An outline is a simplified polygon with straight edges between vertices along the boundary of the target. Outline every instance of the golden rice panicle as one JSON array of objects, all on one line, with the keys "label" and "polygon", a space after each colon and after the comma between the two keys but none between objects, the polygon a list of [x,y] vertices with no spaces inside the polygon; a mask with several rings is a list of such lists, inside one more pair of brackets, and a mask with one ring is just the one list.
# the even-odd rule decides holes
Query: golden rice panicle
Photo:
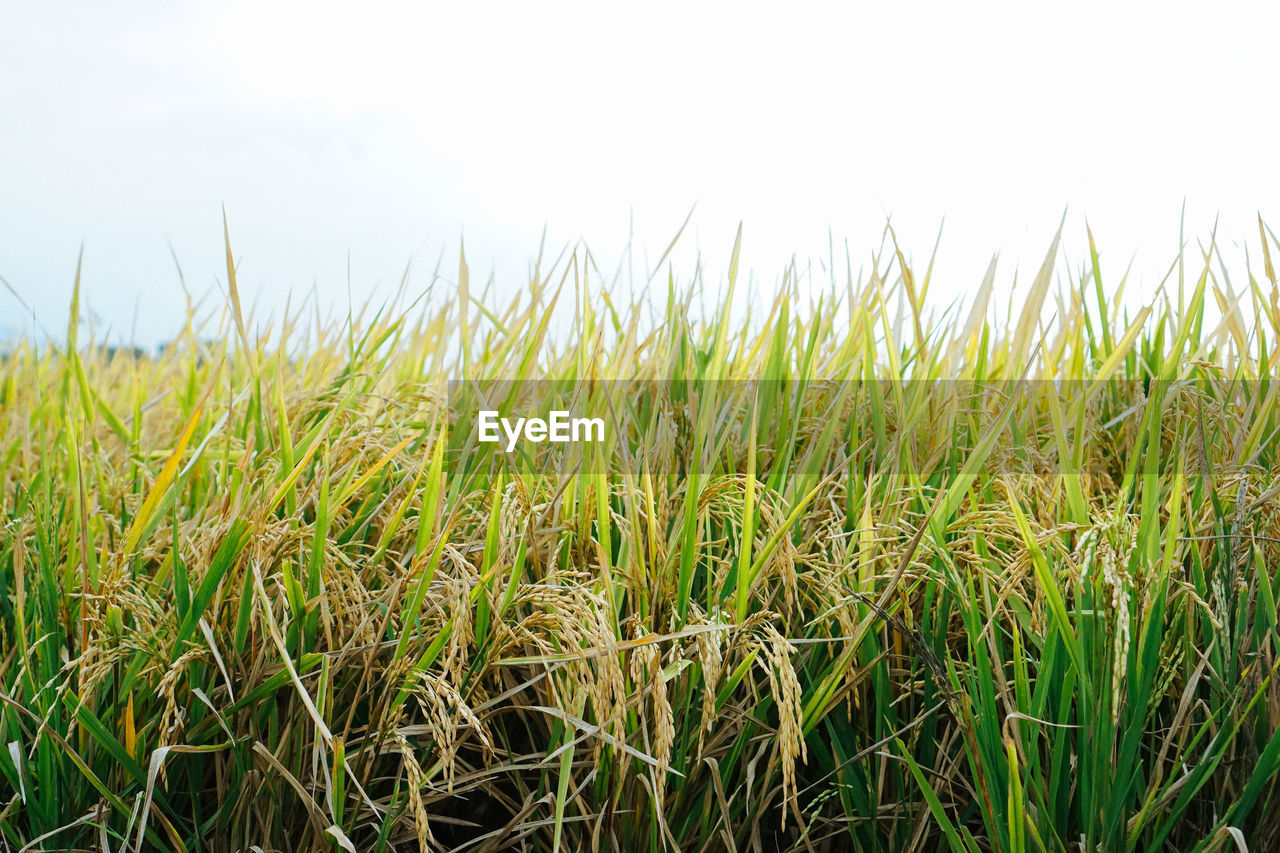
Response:
[{"label": "golden rice panicle", "polygon": [[471,663],[471,647],[473,643],[473,628],[474,624],[471,611],[470,584],[460,580],[445,579],[444,613],[450,614],[452,625],[445,646],[443,668],[453,683],[462,684],[465,670]]},{"label": "golden rice panicle", "polygon": [[657,799],[661,802],[664,796],[671,763],[672,750],[675,738],[674,710],[668,695],[666,676],[662,654],[658,651],[649,658],[649,686],[653,713],[654,735],[653,750],[657,765],[655,769],[656,789]]},{"label": "golden rice panicle", "polygon": [[415,756],[416,751],[406,738],[397,731],[393,731],[392,737],[397,745],[407,776],[407,785],[417,844],[420,850],[433,850],[439,847],[431,831],[430,818],[422,793],[423,789],[428,785],[421,767]]},{"label": "golden rice panicle", "polygon": [[705,619],[701,622],[695,623],[695,627],[711,629],[699,631],[695,636],[694,643],[701,669],[702,686],[701,718],[699,728],[698,754],[704,753],[705,735],[713,730],[716,718],[716,698],[724,661],[722,646],[726,632],[724,628],[718,624]]},{"label": "golden rice panicle", "polygon": [[[762,621],[751,643],[761,653],[757,663],[767,675],[772,695],[776,703],[778,718],[776,745],[782,769],[784,802],[792,801],[797,796],[796,767],[797,759],[804,763],[808,760],[807,746],[802,733],[803,693],[790,657],[796,649],[769,621]],[[781,820],[785,828],[787,808],[783,808]]]},{"label": "golden rice panicle", "polygon": [[426,723],[436,750],[447,792],[452,792],[456,769],[456,755],[463,738],[463,732],[468,729],[474,732],[486,754],[492,754],[493,744],[484,724],[474,713],[458,690],[450,682],[447,675],[420,671],[413,693],[426,719]]},{"label": "golden rice panicle", "polygon": [[635,689],[648,699],[641,706],[649,711],[645,726],[646,738],[656,764],[654,771],[654,793],[660,803],[665,793],[675,735],[674,712],[669,698],[664,671],[664,658],[658,636],[650,633],[637,622],[633,625],[632,646],[630,653],[630,676]]}]

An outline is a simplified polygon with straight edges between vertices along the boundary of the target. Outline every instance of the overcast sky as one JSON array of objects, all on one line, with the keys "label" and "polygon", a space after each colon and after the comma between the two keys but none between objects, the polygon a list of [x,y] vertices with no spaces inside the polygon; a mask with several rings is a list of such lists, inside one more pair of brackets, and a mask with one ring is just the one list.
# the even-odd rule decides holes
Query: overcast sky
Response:
[{"label": "overcast sky", "polygon": [[[424,286],[440,253],[452,278],[462,235],[475,278],[494,271],[502,293],[520,288],[545,225],[552,249],[582,237],[611,269],[634,223],[636,272],[656,259],[696,202],[676,273],[701,249],[712,280],[724,272],[737,222],[744,221],[744,259],[764,291],[773,288],[788,257],[826,258],[828,228],[860,265],[876,247],[887,215],[916,260],[924,262],[945,216],[936,287],[940,298],[972,292],[997,249],[1002,284],[1033,274],[1065,208],[1067,256],[1083,260],[1085,216],[1116,274],[1134,258],[1135,288],[1153,288],[1177,249],[1180,210],[1186,201],[1188,237],[1207,236],[1216,218],[1229,255],[1258,254],[1256,216],[1279,218],[1277,4],[1107,3],[642,4],[468,3],[33,3],[0,0],[0,272],[48,328],[63,328],[78,248],[85,244],[84,298],[102,324],[150,342],[170,336],[184,307],[167,240],[197,296],[225,280],[220,211],[226,206],[244,294],[268,310],[314,286],[323,304],[345,312],[348,284],[355,299],[396,282],[409,259],[417,258],[416,286]],[[21,304],[0,287],[0,328],[27,324]]]}]

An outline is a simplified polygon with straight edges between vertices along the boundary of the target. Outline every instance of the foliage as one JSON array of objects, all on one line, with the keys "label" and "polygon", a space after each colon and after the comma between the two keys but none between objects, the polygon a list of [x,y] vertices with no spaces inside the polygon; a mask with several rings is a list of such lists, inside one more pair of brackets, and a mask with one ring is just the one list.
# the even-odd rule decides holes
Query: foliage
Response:
[{"label": "foliage", "polygon": [[[155,358],[79,341],[76,304],[63,346],[19,343],[0,359],[0,745],[0,849],[36,845],[117,850],[412,849],[1175,850],[1263,847],[1279,833],[1280,689],[1275,682],[1280,508],[1277,390],[1270,376],[1280,324],[1270,233],[1260,227],[1266,270],[1237,294],[1210,246],[1149,306],[1127,317],[1093,253],[1078,275],[1066,273],[1052,320],[1045,324],[1058,240],[1011,321],[989,322],[994,264],[966,317],[930,310],[929,283],[894,246],[871,270],[801,300],[794,268],[774,301],[698,320],[699,281],[625,300],[595,286],[589,255],[534,274],[526,295],[503,306],[472,300],[463,259],[456,299],[304,330],[294,314],[260,334],[241,310],[227,243],[231,299],[212,345],[193,316],[183,335]],[[610,439],[576,458],[481,452],[463,379],[569,380],[582,410],[609,413]]]}]

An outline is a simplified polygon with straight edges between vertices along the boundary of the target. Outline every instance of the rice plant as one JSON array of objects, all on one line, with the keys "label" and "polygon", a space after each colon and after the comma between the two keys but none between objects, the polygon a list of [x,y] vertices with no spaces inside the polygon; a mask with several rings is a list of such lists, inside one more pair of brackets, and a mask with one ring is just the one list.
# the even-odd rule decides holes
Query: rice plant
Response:
[{"label": "rice plant", "polygon": [[[325,325],[297,308],[267,326],[243,314],[228,237],[226,310],[191,314],[181,334],[158,354],[114,351],[81,328],[78,278],[65,334],[15,342],[0,358],[0,744],[0,850],[847,850],[1061,851],[1275,849],[1280,832],[1280,685],[1275,684],[1280,508],[1280,413],[1271,373],[1280,327],[1273,235],[1261,222],[1248,282],[1231,282],[1213,240],[1179,258],[1159,291],[1130,311],[1093,248],[1081,264],[1058,258],[1056,237],[1041,270],[1010,305],[993,305],[995,265],[963,306],[942,304],[896,244],[818,287],[789,268],[773,301],[747,300],[746,312],[698,309],[710,288],[667,272],[635,293],[605,287],[585,250],[533,271],[526,291],[505,305],[472,293],[464,257],[453,281]],[[602,419],[601,441],[482,443],[476,413],[542,414],[554,408]],[[741,305],[735,244],[723,301]]]}]

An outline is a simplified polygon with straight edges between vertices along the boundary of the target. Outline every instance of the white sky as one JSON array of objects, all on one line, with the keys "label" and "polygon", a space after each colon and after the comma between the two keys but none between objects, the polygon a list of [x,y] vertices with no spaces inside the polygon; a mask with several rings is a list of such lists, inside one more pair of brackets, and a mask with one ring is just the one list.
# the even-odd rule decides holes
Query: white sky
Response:
[{"label": "white sky", "polygon": [[[521,288],[545,224],[552,249],[582,236],[609,269],[618,260],[634,215],[636,243],[655,261],[695,201],[697,208],[675,271],[687,274],[700,248],[713,281],[724,272],[738,220],[744,220],[744,262],[768,291],[790,256],[825,258],[829,227],[862,264],[876,247],[887,214],[916,261],[925,261],[945,215],[936,286],[939,299],[975,290],[992,252],[1001,251],[1000,282],[1033,275],[1065,207],[1069,212],[1063,247],[1073,263],[1084,260],[1087,215],[1113,278],[1134,258],[1135,286],[1154,287],[1177,249],[1180,208],[1186,199],[1188,238],[1206,237],[1216,217],[1229,256],[1258,255],[1256,216],[1280,218],[1275,41],[1280,21],[1275,3],[925,3],[720,5],[685,3],[454,3],[430,9],[387,3],[31,3],[0,0],[0,271],[49,329],[63,328],[78,247],[85,243],[84,297],[101,324],[126,337],[137,313],[139,340],[168,338],[184,307],[166,240],[171,241],[195,294],[224,279],[220,207],[226,205],[244,293],[268,310],[314,284],[324,304],[345,313],[349,270],[354,298],[394,284],[411,256],[422,286],[441,251],[451,278],[462,234],[475,280],[495,269],[503,293]],[[0,329],[27,324],[21,304],[0,287]]]}]

